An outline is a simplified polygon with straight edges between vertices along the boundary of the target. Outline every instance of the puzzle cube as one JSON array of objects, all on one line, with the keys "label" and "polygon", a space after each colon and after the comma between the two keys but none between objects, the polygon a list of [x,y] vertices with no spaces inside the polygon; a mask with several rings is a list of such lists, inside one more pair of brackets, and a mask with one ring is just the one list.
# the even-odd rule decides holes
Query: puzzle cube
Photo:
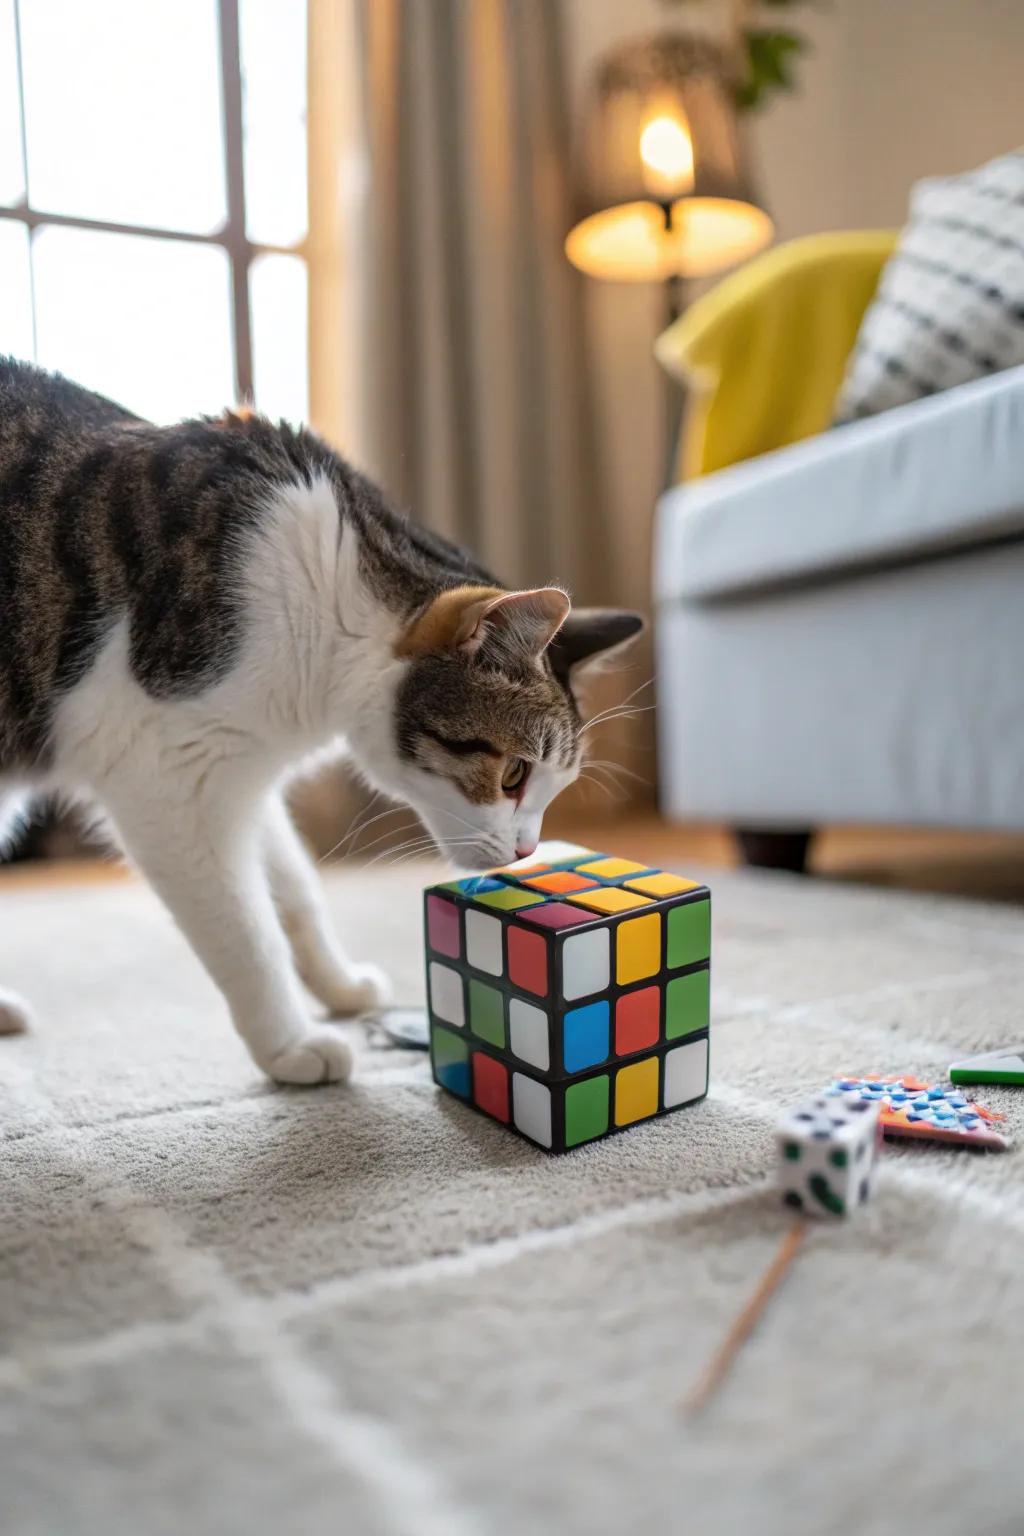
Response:
[{"label": "puzzle cube", "polygon": [[778,1178],[786,1204],[812,1215],[842,1217],[869,1198],[880,1139],[879,1103],[853,1094],[834,1097],[822,1096],[809,1101],[783,1117],[777,1126]]},{"label": "puzzle cube", "polygon": [[571,844],[546,843],[525,863],[432,887],[424,893],[432,1072],[440,1086],[549,1151],[564,1151],[699,1100],[707,1093],[709,1040],[710,892],[696,881]]}]

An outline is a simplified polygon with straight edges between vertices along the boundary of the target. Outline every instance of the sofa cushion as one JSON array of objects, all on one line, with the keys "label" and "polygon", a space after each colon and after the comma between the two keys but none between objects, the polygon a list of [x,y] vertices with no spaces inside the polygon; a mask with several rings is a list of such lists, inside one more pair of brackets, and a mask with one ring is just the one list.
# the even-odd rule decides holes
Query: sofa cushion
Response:
[{"label": "sofa cushion", "polygon": [[662,602],[715,599],[897,563],[1024,532],[1024,366],[743,463],[673,489],[659,501],[655,561],[656,598]]},{"label": "sofa cushion", "polygon": [[1024,362],[1024,150],[1003,156],[966,175],[920,181],[912,192],[910,220],[883,271],[876,296],[866,313],[837,401],[836,420],[841,423],[872,414]]}]

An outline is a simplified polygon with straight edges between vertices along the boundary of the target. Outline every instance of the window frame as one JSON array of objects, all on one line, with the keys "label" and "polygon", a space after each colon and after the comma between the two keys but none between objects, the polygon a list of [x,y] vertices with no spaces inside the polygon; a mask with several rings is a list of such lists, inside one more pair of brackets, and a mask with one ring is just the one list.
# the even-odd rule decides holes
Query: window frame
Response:
[{"label": "window frame", "polygon": [[251,305],[249,279],[254,260],[268,253],[299,257],[309,266],[309,234],[294,246],[252,242],[247,236],[246,217],[242,83],[239,29],[239,0],[217,0],[221,74],[222,140],[227,208],[225,222],[219,230],[203,234],[170,228],[136,225],[44,211],[32,205],[29,175],[25,91],[21,30],[21,0],[13,0],[24,196],[19,203],[0,205],[0,219],[21,224],[29,232],[33,354],[37,343],[35,282],[31,248],[36,230],[46,226],[72,228],[218,247],[225,251],[230,266],[232,358],[237,403],[252,402],[254,391]]}]

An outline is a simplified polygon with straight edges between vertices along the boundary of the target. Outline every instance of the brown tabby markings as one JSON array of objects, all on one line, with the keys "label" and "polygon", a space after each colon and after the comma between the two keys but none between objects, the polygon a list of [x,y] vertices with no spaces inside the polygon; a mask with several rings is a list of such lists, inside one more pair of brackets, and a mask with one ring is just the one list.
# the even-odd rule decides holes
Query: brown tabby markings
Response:
[{"label": "brown tabby markings", "polygon": [[0,771],[46,764],[51,756],[50,725],[58,701],[87,670],[114,623],[127,618],[132,675],[149,694],[164,698],[195,695],[230,671],[243,638],[245,616],[238,593],[239,533],[258,525],[276,487],[322,478],[330,482],[342,518],[351,521],[358,533],[362,575],[380,602],[407,618],[446,588],[490,578],[468,555],[395,514],[378,490],[312,434],[241,413],[156,428],[101,397],[26,364],[0,358]]},{"label": "brown tabby markings", "polygon": [[401,658],[411,659],[450,649],[468,636],[467,611],[473,604],[501,596],[503,589],[495,587],[467,586],[450,589],[437,598],[413,622],[400,638],[395,647],[395,654]]}]

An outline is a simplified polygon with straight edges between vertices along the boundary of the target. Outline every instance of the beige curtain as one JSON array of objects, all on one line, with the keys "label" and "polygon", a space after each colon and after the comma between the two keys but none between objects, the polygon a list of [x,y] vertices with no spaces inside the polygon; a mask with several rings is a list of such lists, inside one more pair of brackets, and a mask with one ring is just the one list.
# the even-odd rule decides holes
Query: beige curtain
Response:
[{"label": "beige curtain", "polygon": [[371,392],[365,444],[368,468],[416,518],[470,548],[506,583],[565,581],[583,602],[606,597],[612,584],[581,279],[569,266],[561,249],[569,221],[569,125],[561,7],[555,0],[359,0],[366,133],[370,158],[367,377]]},{"label": "beige curtain", "polygon": [[[616,575],[616,545],[610,528],[582,279],[568,264],[562,246],[570,221],[570,118],[562,0],[310,0],[311,359],[313,420],[419,521],[472,549],[501,581],[513,585],[565,582],[578,603],[628,602]],[[340,821],[332,803],[323,830],[313,834],[320,843]]]}]

